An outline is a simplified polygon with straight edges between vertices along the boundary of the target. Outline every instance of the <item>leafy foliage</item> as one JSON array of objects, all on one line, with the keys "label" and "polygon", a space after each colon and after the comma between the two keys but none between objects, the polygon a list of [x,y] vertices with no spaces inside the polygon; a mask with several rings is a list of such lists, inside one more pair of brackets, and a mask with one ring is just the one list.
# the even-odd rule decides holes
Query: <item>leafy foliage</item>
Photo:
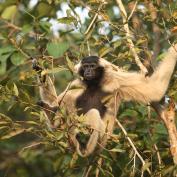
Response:
[{"label": "leafy foliage", "polygon": [[[39,98],[38,91],[38,85],[36,79],[36,74],[32,69],[31,58],[36,58],[42,67],[48,68],[47,72],[55,77],[55,82],[59,94],[73,78],[73,67],[76,62],[84,56],[93,55],[98,55],[105,58],[110,61],[129,70],[133,69],[137,71],[137,67],[134,62],[134,58],[129,51],[122,20],[116,1],[111,1],[105,0],[103,4],[102,0],[76,1],[72,0],[69,2],[62,0],[39,0],[33,5],[34,1],[16,0],[0,1],[0,26],[1,30],[0,37],[0,149],[0,176],[19,177],[79,177],[86,176],[88,171],[90,176],[121,177],[148,176],[175,176],[177,170],[173,162],[169,149],[168,134],[163,124],[153,110],[149,111],[149,107],[133,103],[122,103],[118,117],[143,158],[145,162],[144,166],[137,156],[120,129],[116,127],[114,133],[105,149],[100,153],[87,158],[83,158],[79,157],[71,146],[68,140],[68,130],[71,122],[77,123],[79,128],[86,134],[90,131],[82,127],[82,118],[75,118],[67,116],[64,110],[60,110],[62,114],[62,120],[65,124],[65,127],[60,127],[51,131],[41,107],[36,104]],[[150,3],[149,1],[138,1],[137,6],[133,9],[136,1],[123,0],[129,18],[126,20],[130,27],[136,51],[145,64],[151,61],[154,63],[153,57],[160,59],[164,50],[168,48],[169,42],[173,42],[176,38],[176,22],[177,18],[176,7],[176,0],[172,1],[157,0]],[[177,101],[177,86],[176,75],[172,79],[168,95]],[[148,167],[151,171],[151,175],[147,171]]]}]

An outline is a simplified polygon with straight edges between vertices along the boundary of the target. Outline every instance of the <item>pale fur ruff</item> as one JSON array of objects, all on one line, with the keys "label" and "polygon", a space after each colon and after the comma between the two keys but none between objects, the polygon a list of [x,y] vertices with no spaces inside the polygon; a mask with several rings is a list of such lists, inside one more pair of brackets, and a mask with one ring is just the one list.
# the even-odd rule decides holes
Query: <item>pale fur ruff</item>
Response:
[{"label": "pale fur ruff", "polygon": [[[162,62],[160,63],[151,77],[147,77],[140,73],[136,72],[127,72],[121,69],[117,66],[109,62],[102,58],[99,59],[99,64],[104,67],[105,71],[105,76],[103,81],[102,82],[102,89],[105,91],[113,92],[117,90],[122,98],[125,100],[135,100],[139,102],[146,103],[148,103],[154,101],[159,101],[164,95],[168,87],[170,79],[171,76],[175,67],[176,62],[177,58],[177,52],[175,48],[177,49],[177,43],[176,45],[169,48]],[[81,62],[75,66],[75,70],[78,74],[79,69],[81,66]]]}]

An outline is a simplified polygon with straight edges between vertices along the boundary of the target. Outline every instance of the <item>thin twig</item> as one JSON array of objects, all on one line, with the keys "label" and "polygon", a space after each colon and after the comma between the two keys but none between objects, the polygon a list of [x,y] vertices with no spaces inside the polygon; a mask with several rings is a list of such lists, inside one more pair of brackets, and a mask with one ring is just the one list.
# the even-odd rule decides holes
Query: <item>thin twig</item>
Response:
[{"label": "thin twig", "polygon": [[116,0],[116,1],[118,5],[122,16],[124,26],[123,24],[123,26],[126,33],[126,34],[128,45],[133,56],[134,56],[136,64],[138,65],[141,70],[142,73],[146,75],[148,72],[146,68],[141,62],[136,52],[135,47],[132,40],[131,39],[132,37],[130,33],[129,27],[127,21],[127,14],[125,10],[124,5],[123,5],[121,0]]},{"label": "thin twig", "polygon": [[82,177],[89,177],[89,174],[93,166],[91,164],[89,167],[85,169]]},{"label": "thin twig", "polygon": [[19,47],[14,39],[10,38],[10,41],[17,50],[26,58],[32,58],[26,53]]},{"label": "thin twig", "polygon": [[[127,132],[117,118],[116,121],[117,124],[121,129],[127,139],[129,143],[133,149],[135,153],[138,157],[142,163],[144,167],[145,163],[145,162],[141,155],[140,155],[133,142],[128,135],[128,133]],[[151,172],[149,168],[147,168],[148,173],[151,174]]]},{"label": "thin twig", "polygon": [[87,45],[88,53],[89,57],[91,55],[90,44],[89,46],[89,41],[87,39]]},{"label": "thin twig", "polygon": [[177,131],[175,123],[175,106],[172,101],[169,106],[169,108],[166,108],[161,105],[157,103],[152,103],[152,105],[155,110],[159,116],[163,121],[167,129],[169,135],[170,149],[171,153],[173,157],[174,164],[177,164]]},{"label": "thin twig", "polygon": [[137,5],[137,0],[134,4],[134,6],[128,18],[128,22],[129,21],[131,17],[132,17]]},{"label": "thin twig", "polygon": [[[22,31],[22,28],[12,23],[11,23],[4,19],[0,17],[0,21],[2,21],[4,23],[6,24],[1,26],[2,30],[3,28],[6,29],[12,29],[16,31]],[[35,31],[30,31],[29,34],[30,36],[35,37],[36,35],[40,36],[41,34],[33,32]]]},{"label": "thin twig", "polygon": [[[153,146],[157,154],[157,156],[159,167],[161,167],[162,163],[162,161],[159,150],[156,144],[154,142]],[[151,109],[150,105],[147,106],[148,112],[148,118],[150,122],[151,119]],[[150,127],[149,129],[149,136],[151,137],[153,133]],[[159,176],[160,177],[163,175],[160,173]]]},{"label": "thin twig", "polygon": [[93,18],[87,29],[84,34],[85,35],[87,35],[90,30],[97,19],[99,12],[103,4],[101,3],[98,8],[98,10],[94,17]]},{"label": "thin twig", "polygon": [[135,174],[136,164],[136,154],[135,152],[133,159],[133,174]]},{"label": "thin twig", "polygon": [[99,169],[98,167],[96,170],[96,172],[95,177],[99,177],[99,172],[100,172],[99,168],[101,168],[102,163],[103,159],[100,157],[97,162],[98,162]]}]

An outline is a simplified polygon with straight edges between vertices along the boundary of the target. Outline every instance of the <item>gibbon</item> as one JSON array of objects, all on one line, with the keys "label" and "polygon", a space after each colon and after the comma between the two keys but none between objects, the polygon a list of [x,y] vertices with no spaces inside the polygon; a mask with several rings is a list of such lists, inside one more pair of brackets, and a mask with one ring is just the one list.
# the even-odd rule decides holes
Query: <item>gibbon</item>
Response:
[{"label": "gibbon", "polygon": [[[48,75],[45,75],[45,79],[41,79],[40,71],[43,70],[36,64],[32,67],[37,70],[40,76],[39,79],[40,84],[39,89],[41,98],[43,103],[49,105],[51,109],[59,107],[67,110],[67,115],[78,116],[84,116],[83,124],[91,129],[90,135],[84,143],[82,139],[83,137],[81,130],[80,132],[76,126],[74,126],[69,133],[70,140],[76,148],[78,154],[83,157],[89,156],[91,154],[95,151],[103,148],[106,144],[107,140],[112,133],[113,132],[114,124],[121,100],[129,101],[132,100],[146,104],[152,102],[159,102],[164,95],[166,91],[177,60],[177,44],[174,46],[169,48],[162,62],[158,65],[153,74],[149,78],[140,73],[136,72],[128,72],[121,69],[117,66],[103,59],[96,56],[91,56],[83,58],[75,67],[75,71],[79,74],[80,78],[75,80],[70,84],[68,86],[65,91],[58,96],[57,95],[54,85],[51,79]],[[56,116],[58,115],[60,111],[56,111]]]}]

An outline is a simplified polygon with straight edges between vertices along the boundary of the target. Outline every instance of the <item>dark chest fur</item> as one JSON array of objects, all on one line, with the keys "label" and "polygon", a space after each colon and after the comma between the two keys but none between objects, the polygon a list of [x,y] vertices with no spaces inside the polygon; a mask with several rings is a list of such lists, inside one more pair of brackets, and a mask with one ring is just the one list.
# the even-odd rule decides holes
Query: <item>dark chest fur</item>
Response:
[{"label": "dark chest fur", "polygon": [[92,88],[93,89],[86,89],[86,90],[82,95],[77,98],[76,102],[76,106],[78,115],[84,114],[88,112],[90,109],[94,108],[98,110],[101,116],[102,117],[103,117],[107,109],[105,105],[105,103],[103,103],[104,96],[105,97],[109,95],[109,93],[104,92],[100,89],[96,89]]}]

